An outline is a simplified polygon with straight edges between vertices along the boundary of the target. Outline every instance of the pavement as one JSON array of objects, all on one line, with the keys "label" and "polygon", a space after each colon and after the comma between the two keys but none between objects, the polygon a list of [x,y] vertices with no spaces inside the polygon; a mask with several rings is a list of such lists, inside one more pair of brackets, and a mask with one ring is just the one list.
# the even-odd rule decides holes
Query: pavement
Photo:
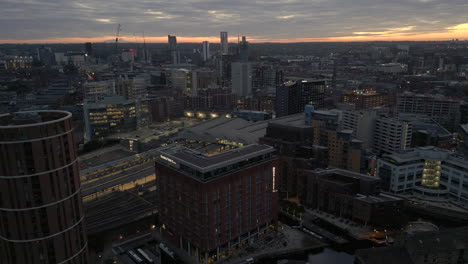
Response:
[{"label": "pavement", "polygon": [[[273,239],[269,241],[264,239],[257,242],[261,247],[253,252],[249,252],[244,248],[237,251],[234,255],[229,258],[222,261],[216,263],[235,264],[240,263],[244,261],[249,258],[253,258],[255,259],[264,256],[269,256],[273,255],[278,254],[288,253],[302,250],[312,246],[309,244],[304,244],[305,239],[312,243],[316,243],[316,246],[321,246],[325,245],[314,237],[299,230],[286,225],[280,223],[278,229],[277,233],[272,233]],[[286,246],[284,244],[286,241]]]}]

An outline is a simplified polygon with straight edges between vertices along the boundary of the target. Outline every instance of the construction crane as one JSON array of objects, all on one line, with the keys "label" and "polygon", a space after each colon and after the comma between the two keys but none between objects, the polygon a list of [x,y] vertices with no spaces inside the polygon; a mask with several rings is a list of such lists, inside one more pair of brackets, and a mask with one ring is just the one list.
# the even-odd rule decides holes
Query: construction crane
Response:
[{"label": "construction crane", "polygon": [[121,24],[118,24],[116,33],[115,44],[115,48],[117,51],[118,40],[119,42],[119,36],[121,29]]}]

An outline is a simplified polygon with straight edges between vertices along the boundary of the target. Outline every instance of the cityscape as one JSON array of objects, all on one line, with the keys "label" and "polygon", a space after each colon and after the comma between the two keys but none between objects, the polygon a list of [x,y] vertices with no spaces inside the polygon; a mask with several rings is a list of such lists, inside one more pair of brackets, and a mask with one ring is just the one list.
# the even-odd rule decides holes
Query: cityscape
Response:
[{"label": "cityscape", "polygon": [[[29,34],[17,25],[11,25],[12,34],[0,29],[0,264],[145,264],[154,263],[245,264],[249,263],[300,264],[330,263],[345,264],[373,264],[468,263],[468,22],[450,20],[443,31],[412,32],[416,25],[373,32],[354,32],[359,38],[343,35],[297,35],[293,29],[289,38],[283,28],[275,35],[260,22],[239,34],[228,24],[219,23],[216,36],[184,32],[200,25],[195,23],[180,31],[174,29],[162,37],[146,31],[130,32],[129,19],[102,18],[94,19],[113,31],[100,35],[79,35]],[[164,22],[180,15],[148,9],[144,12]],[[302,13],[278,15],[268,8],[260,17],[271,15],[282,21],[300,17]],[[211,10],[205,13],[219,20],[233,20],[237,16]],[[38,7],[38,31],[44,24],[40,14],[50,4],[34,0]],[[14,1],[7,0],[1,13],[14,12]],[[86,3],[76,3],[83,10],[93,9]],[[57,34],[67,26],[57,25]],[[190,15],[184,6],[179,13]],[[253,32],[265,29],[264,35]],[[422,23],[436,25],[439,21]]]}]

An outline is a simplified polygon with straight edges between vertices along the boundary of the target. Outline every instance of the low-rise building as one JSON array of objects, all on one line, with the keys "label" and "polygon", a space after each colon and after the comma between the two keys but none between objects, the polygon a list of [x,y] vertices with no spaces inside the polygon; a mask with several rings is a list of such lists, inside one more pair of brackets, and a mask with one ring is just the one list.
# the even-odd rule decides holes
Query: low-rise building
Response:
[{"label": "low-rise building", "polygon": [[304,203],[308,207],[333,214],[339,217],[347,218],[361,223],[381,226],[396,224],[400,215],[401,209],[403,205],[403,200],[393,196],[380,193],[381,180],[379,178],[366,175],[345,170],[332,168],[333,169],[327,169],[305,170],[301,172],[304,173],[307,180],[306,199]]},{"label": "low-rise building", "polygon": [[385,155],[377,161],[377,176],[383,179],[383,189],[396,193],[409,191],[422,193],[431,196],[441,196],[448,195],[463,200],[468,201],[468,161],[461,156],[451,151],[433,147],[422,147],[406,151]]}]

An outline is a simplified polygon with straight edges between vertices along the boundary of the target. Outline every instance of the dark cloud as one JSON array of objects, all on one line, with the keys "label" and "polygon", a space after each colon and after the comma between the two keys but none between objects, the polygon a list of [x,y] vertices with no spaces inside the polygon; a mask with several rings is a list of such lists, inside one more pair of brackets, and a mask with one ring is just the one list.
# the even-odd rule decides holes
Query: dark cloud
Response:
[{"label": "dark cloud", "polygon": [[159,36],[173,34],[190,37],[199,36],[217,36],[219,31],[226,30],[234,35],[241,34],[263,38],[321,38],[357,35],[372,36],[379,33],[398,32],[394,29],[403,29],[403,34],[438,32],[443,31],[448,27],[468,22],[468,1],[464,0],[265,0],[258,1],[246,0],[172,0],[168,1],[140,0],[86,0],[74,1],[52,0],[0,0],[0,39],[13,39],[22,40],[76,37],[100,37],[114,34],[116,23],[122,24],[123,34],[131,35],[142,32],[150,36]]}]

